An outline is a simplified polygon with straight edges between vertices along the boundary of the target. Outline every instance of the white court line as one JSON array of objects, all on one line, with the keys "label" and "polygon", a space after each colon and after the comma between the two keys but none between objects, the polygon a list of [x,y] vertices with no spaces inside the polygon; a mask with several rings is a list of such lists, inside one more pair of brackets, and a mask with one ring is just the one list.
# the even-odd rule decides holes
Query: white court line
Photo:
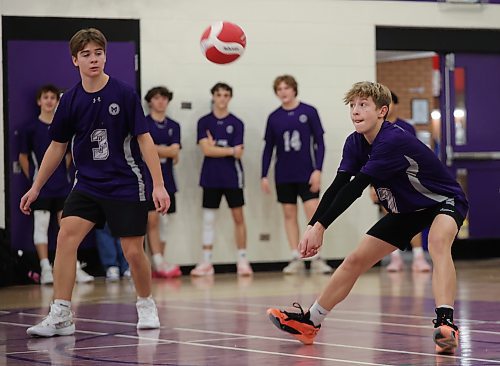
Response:
[{"label": "white court line", "polygon": [[214,341],[218,341],[237,340],[241,340],[250,338],[247,336],[237,336],[235,337],[217,338],[208,339],[204,339],[188,341],[190,343],[211,342]]},{"label": "white court line", "polygon": [[0,311],[0,315],[10,314],[10,312],[8,311]]},{"label": "white court line", "polygon": [[[377,316],[383,316],[405,318],[419,319],[428,321],[432,319],[431,317],[415,315],[407,314],[409,315],[389,313],[373,312],[362,311],[348,310],[338,310],[336,309],[332,312],[342,314],[362,315]],[[270,305],[254,303],[245,303],[226,301],[213,300],[209,302],[215,304],[228,305],[232,305],[247,306],[263,308],[276,307],[284,308],[283,306],[275,305]],[[488,321],[458,318],[453,319],[463,323],[488,324],[500,324],[500,321]],[[201,301],[193,300],[192,302],[204,303]]]},{"label": "white court line", "polygon": [[[77,320],[83,322],[91,322],[95,323],[106,324],[123,325],[136,327],[136,323],[123,322],[119,321],[103,320],[96,319],[80,318],[75,317],[72,319]],[[44,315],[23,312],[19,312],[18,314],[23,316],[34,317],[44,317]]]},{"label": "white court line", "polygon": [[257,315],[261,314],[258,312],[240,311],[236,310],[220,309],[216,309],[204,307],[197,307],[178,305],[173,305],[161,303],[157,304],[159,303],[156,304],[158,308],[165,308],[165,307],[169,308],[187,310],[206,311],[208,310],[212,312],[230,313],[235,314],[256,315]]},{"label": "white court line", "polygon": [[[379,348],[367,347],[320,342],[314,342],[315,345],[319,345],[326,346],[344,348],[350,348],[360,350],[365,350],[381,352],[404,354],[423,356],[436,357],[436,353],[428,353],[408,351],[404,351],[400,350]],[[175,330],[180,331],[193,332],[234,336],[245,336],[245,334],[227,332],[211,331],[188,328],[172,328]],[[469,361],[479,361],[500,364],[500,360],[492,360],[458,356],[439,355],[442,357],[453,359]],[[252,335],[246,335],[247,337],[255,339],[262,339],[266,340],[292,342],[296,343],[298,341],[291,339],[286,339],[282,338]]]},{"label": "white court line", "polygon": [[[199,347],[222,349],[234,351],[253,353],[265,354],[289,357],[327,361],[332,361],[351,364],[373,366],[390,366],[392,365],[357,361],[353,361],[341,359],[312,356],[291,354],[279,352],[263,351],[263,350],[224,346],[206,344],[202,343],[192,343],[188,341],[180,341],[164,339],[158,339],[157,342],[173,344],[178,344]],[[121,338],[144,339],[152,339],[150,338],[137,336],[125,335],[102,333],[102,335],[107,335]],[[0,322],[0,324],[12,325],[25,327],[29,326],[28,324]],[[32,353],[32,351],[27,352],[13,352],[5,353],[6,356],[22,353]],[[95,349],[104,348],[107,346],[95,347]],[[248,338],[248,335],[242,335],[242,337]],[[76,333],[83,333],[77,330]],[[117,344],[115,348],[119,347]]]}]

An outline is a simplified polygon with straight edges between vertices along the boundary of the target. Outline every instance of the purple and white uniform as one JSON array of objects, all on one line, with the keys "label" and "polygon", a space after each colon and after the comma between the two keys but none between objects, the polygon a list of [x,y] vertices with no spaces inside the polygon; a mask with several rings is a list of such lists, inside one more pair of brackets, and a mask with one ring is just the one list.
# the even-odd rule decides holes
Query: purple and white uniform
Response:
[{"label": "purple and white uniform", "polygon": [[392,123],[395,125],[400,127],[408,132],[414,136],[416,136],[416,131],[413,125],[404,120],[398,118]]},{"label": "purple and white uniform", "polygon": [[[225,188],[234,189],[243,188],[244,184],[244,174],[241,160],[230,156],[229,157],[215,158],[205,156],[203,162],[200,179],[200,185],[204,188]],[[234,147],[239,145],[243,145],[244,131],[244,125],[242,121],[232,114],[230,114],[224,118],[219,119],[212,113],[202,117],[198,122],[197,135],[197,141],[208,137],[206,130],[208,130],[216,142],[216,146],[223,147]]]},{"label": "purple and white uniform", "polygon": [[270,114],[268,118],[264,140],[265,144],[262,160],[262,178],[267,176],[271,161],[274,148],[276,146],[275,180],[276,184],[289,183],[308,183],[313,170],[322,170],[325,151],[323,136],[324,132],[317,110],[312,106],[301,102],[294,110],[287,110],[280,107]]},{"label": "purple and white uniform", "polygon": [[132,87],[116,79],[110,77],[106,85],[99,92],[89,93],[84,90],[80,82],[63,95],[49,131],[52,140],[63,143],[71,141],[71,148],[76,171],[74,189],[102,198],[129,201],[146,201],[144,177],[144,166],[136,136],[149,132],[149,130],[139,98]]},{"label": "purple and white uniform", "polygon": [[[174,144],[181,144],[180,126],[177,122],[167,117],[161,122],[156,122],[149,114],[146,119],[149,126],[149,130],[155,145],[170,146]],[[173,171],[173,158],[160,158],[160,162],[165,188],[169,194],[177,192],[177,188]],[[145,169],[147,186],[150,193],[152,189],[152,179],[148,169]]]},{"label": "purple and white uniform", "polygon": [[[21,134],[20,145],[20,153],[28,154],[33,165],[30,164],[30,177],[34,180],[37,174],[44,155],[49,146],[52,141],[49,136],[49,130],[50,124],[45,123],[38,119],[28,124]],[[64,158],[52,175],[40,191],[39,198],[65,198],[69,193],[71,189],[71,180],[66,165]]]},{"label": "purple and white uniform", "polygon": [[442,163],[427,146],[409,133],[386,121],[382,126],[371,146],[366,140],[363,135],[355,132],[348,137],[344,146],[343,156],[338,170],[347,172],[355,176],[359,171],[370,176],[380,202],[391,213],[408,213],[428,208],[445,201],[456,207],[458,212],[465,218],[469,204],[460,186]]}]

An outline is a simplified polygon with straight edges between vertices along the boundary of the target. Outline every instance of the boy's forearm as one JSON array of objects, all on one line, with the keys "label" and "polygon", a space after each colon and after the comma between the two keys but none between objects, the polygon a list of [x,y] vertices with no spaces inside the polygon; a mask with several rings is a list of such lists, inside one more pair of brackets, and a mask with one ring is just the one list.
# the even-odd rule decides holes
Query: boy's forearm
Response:
[{"label": "boy's forearm", "polygon": [[153,182],[153,186],[163,186],[164,184],[162,173],[161,171],[159,157],[156,148],[152,139],[149,133],[140,135],[137,137],[141,153],[151,175]]},{"label": "boy's forearm", "polygon": [[208,157],[217,158],[232,156],[234,155],[234,148],[230,147],[209,146],[205,146],[207,147],[202,148],[204,155]]},{"label": "boy's forearm", "polygon": [[29,178],[29,163],[28,156],[25,154],[20,154],[19,157],[19,163],[22,171],[26,178]]},{"label": "boy's forearm", "polygon": [[172,158],[172,159],[177,157],[180,149],[179,144],[172,144],[174,145],[166,146],[160,145],[156,145],[156,149],[160,158]]},{"label": "boy's forearm", "polygon": [[45,153],[41,164],[39,170],[33,183],[33,188],[40,190],[51,176],[61,162],[66,153],[67,143],[60,143],[52,141]]}]

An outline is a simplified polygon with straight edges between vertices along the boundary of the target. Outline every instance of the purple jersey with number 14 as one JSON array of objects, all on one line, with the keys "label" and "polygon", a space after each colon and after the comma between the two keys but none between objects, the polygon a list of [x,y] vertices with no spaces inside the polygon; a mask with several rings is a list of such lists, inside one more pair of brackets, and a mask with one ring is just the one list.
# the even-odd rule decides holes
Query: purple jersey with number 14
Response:
[{"label": "purple jersey with number 14", "polygon": [[325,153],[323,138],[324,131],[317,111],[314,107],[301,102],[295,109],[287,110],[281,107],[277,109],[269,115],[264,139],[266,144],[263,155],[262,172],[262,178],[267,176],[274,146],[276,149],[275,178],[276,184],[289,183],[307,183],[314,169],[321,170]]},{"label": "purple jersey with number 14", "polygon": [[376,190],[380,202],[389,212],[398,213],[408,213],[431,207],[445,201],[455,206],[465,219],[469,205],[460,186],[442,163],[429,148],[415,137],[398,126],[386,121],[382,124],[381,128],[371,146],[362,134],[355,132],[348,136],[344,148],[339,170],[355,175],[359,172],[369,175]]},{"label": "purple jersey with number 14", "polygon": [[84,90],[80,82],[64,94],[58,107],[49,132],[52,140],[63,143],[71,141],[71,148],[76,171],[74,189],[102,198],[130,201],[146,201],[144,178],[144,166],[136,136],[149,132],[142,107],[139,98],[131,86],[110,77],[107,83],[99,92],[89,93]]}]

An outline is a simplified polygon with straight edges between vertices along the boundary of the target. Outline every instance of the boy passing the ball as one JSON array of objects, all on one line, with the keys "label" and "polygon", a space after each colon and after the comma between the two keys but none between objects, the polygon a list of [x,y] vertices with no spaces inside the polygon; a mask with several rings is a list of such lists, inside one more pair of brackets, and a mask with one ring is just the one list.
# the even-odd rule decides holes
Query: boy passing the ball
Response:
[{"label": "boy passing the ball", "polygon": [[75,278],[77,247],[94,226],[101,227],[107,222],[113,235],[120,238],[124,254],[130,266],[137,294],[138,329],[156,328],[160,327],[156,306],[151,296],[151,267],[143,249],[143,242],[146,229],[148,208],[144,180],[144,161],[151,173],[154,187],[151,196],[159,213],[166,213],[170,202],[162,178],[159,161],[139,99],[133,88],[105,74],[104,69],[106,58],[106,39],[98,29],[91,28],[78,31],[69,42],[73,63],[79,70],[81,81],[63,95],[49,131],[52,141],[44,157],[38,174],[31,188],[21,199],[20,208],[24,214],[31,214],[30,206],[37,198],[41,189],[59,164],[67,150],[69,140],[76,169],[75,184],[64,205],[58,237],[54,268],[54,299],[47,317],[27,330],[28,335],[45,337],[74,334],[75,330],[71,308],[71,299]]},{"label": "boy passing the ball", "polygon": [[315,255],[323,243],[324,230],[362,194],[363,190],[371,184],[375,187],[379,200],[388,213],[373,226],[362,239],[359,245],[342,263],[332,276],[323,291],[308,311],[304,312],[299,304],[294,304],[301,312],[295,313],[272,308],[267,311],[271,320],[278,328],[291,334],[305,344],[312,344],[323,320],[332,309],[348,295],[359,276],[397,248],[409,249],[411,239],[424,228],[430,226],[429,239],[429,250],[433,263],[433,291],[435,299],[434,340],[437,352],[452,354],[458,345],[458,329],[453,320],[453,308],[456,289],[456,275],[450,249],[468,211],[468,203],[460,186],[430,149],[413,136],[397,126],[385,120],[391,100],[391,94],[387,87],[377,83],[360,82],[353,85],[344,98],[344,102],[349,105],[351,119],[356,131],[348,137],[344,146],[342,159],[335,179],[324,195],[299,244],[300,253],[304,257]]}]

